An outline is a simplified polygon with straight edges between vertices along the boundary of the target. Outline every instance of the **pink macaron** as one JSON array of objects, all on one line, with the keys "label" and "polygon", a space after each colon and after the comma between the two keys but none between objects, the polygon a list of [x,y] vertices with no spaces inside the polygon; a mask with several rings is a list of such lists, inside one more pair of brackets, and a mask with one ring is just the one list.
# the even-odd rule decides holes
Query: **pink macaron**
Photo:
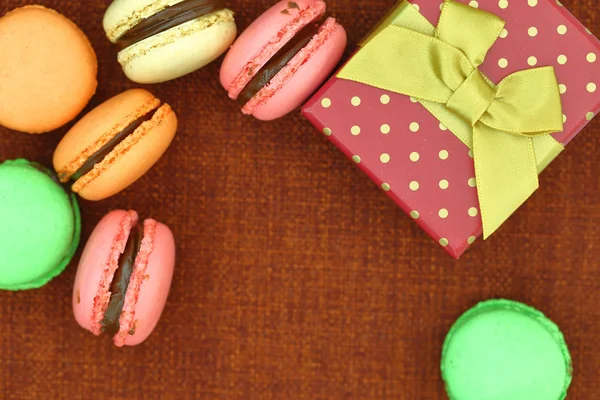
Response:
[{"label": "pink macaron", "polygon": [[264,13],[248,27],[234,44],[224,60],[220,75],[221,84],[229,92],[229,97],[238,101],[242,106],[242,112],[261,120],[274,120],[287,114],[302,104],[327,78],[341,59],[347,43],[347,37],[344,28],[333,18],[322,19],[326,11],[326,3],[320,0],[297,0],[295,1],[281,1]]},{"label": "pink macaron", "polygon": [[112,335],[115,346],[134,346],[144,341],[151,333],[157,324],[166,302],[171,284],[175,261],[175,244],[173,235],[168,227],[151,219],[142,222],[135,211],[116,210],[109,213],[98,224],[91,235],[82,254],[75,280],[73,295],[73,307],[75,317],[79,325],[97,335],[104,334]]}]

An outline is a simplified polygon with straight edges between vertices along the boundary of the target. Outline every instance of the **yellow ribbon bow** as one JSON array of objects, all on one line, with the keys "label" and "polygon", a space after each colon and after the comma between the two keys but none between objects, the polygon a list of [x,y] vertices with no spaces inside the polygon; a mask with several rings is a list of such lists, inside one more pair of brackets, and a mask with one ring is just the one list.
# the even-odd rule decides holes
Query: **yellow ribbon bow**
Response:
[{"label": "yellow ribbon bow", "polygon": [[516,72],[495,85],[478,70],[487,53],[499,36],[505,22],[493,14],[450,0],[446,0],[436,29],[407,1],[400,3],[382,24],[378,26],[365,42],[362,48],[338,74],[338,78],[355,81],[379,88],[414,97],[457,137],[473,150],[478,193],[483,224],[484,238],[489,237],[539,186],[538,175],[564,148],[549,134],[563,130],[561,99],[553,67],[538,68]]}]

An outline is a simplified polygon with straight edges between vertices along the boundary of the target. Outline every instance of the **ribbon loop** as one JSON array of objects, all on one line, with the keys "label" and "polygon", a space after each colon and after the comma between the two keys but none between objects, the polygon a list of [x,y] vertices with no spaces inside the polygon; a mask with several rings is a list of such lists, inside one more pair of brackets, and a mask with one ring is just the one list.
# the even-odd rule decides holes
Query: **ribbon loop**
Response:
[{"label": "ribbon loop", "polygon": [[505,24],[505,22],[494,14],[488,13],[461,3],[450,1],[446,1],[443,5],[441,17],[437,26],[435,36],[441,40],[461,50],[475,67],[477,67],[482,64],[488,51],[493,45],[498,38]]},{"label": "ribbon loop", "polygon": [[485,80],[479,70],[475,69],[471,74],[454,93],[450,98],[446,104],[446,108],[455,114],[459,116],[468,123],[473,126],[489,108],[496,94],[496,90]]},{"label": "ribbon loop", "polygon": [[507,77],[498,85],[496,99],[490,107],[487,113],[482,116],[481,121],[491,127],[513,133],[534,136],[542,135],[563,130],[560,94],[553,67],[543,67],[517,72]]},{"label": "ribbon loop", "polygon": [[473,150],[484,237],[491,235],[538,187],[538,173],[563,150],[563,146],[547,134],[562,130],[562,109],[558,84],[552,67],[539,68],[517,72],[509,76],[496,86],[477,69],[498,37],[505,23],[494,15],[451,0],[445,0],[438,26],[434,29],[414,7],[404,0],[385,20],[388,26],[376,28],[366,41],[364,45],[338,73],[337,77],[363,83],[375,87],[414,97],[458,138]]},{"label": "ribbon loop", "polygon": [[[446,103],[455,90],[474,69],[468,60],[461,51],[433,37],[402,27],[392,25],[379,32],[364,48],[360,50],[338,75],[350,80],[361,82],[384,89],[432,101],[439,103]],[[397,71],[410,71],[411,79],[400,79]],[[429,59],[432,64],[432,68],[423,68],[423,59]],[[382,48],[387,54],[382,58]]]}]

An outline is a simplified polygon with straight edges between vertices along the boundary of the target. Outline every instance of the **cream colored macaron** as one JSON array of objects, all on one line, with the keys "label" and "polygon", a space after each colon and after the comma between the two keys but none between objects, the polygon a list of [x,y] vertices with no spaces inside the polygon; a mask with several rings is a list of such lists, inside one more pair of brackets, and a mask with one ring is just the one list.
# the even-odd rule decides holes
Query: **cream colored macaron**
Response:
[{"label": "cream colored macaron", "polygon": [[233,12],[225,7],[225,0],[114,0],[105,13],[103,24],[108,39],[122,48],[117,57],[127,77],[135,82],[147,84],[158,83],[178,78],[203,67],[216,59],[229,48],[235,39],[237,32]]}]

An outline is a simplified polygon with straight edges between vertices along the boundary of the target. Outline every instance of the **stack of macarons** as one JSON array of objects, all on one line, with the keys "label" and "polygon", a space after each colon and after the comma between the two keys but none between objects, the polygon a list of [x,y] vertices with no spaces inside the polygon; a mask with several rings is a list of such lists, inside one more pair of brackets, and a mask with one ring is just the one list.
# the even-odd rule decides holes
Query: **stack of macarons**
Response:
[{"label": "stack of macarons", "polygon": [[[280,1],[252,23],[233,46],[237,33],[233,12],[227,8],[225,0],[114,0],[105,11],[103,25],[107,38],[119,48],[117,58],[125,75],[134,82],[148,84],[168,81],[191,73],[214,61],[232,47],[221,68],[221,82],[231,97],[241,103],[243,112],[262,120],[276,119],[299,107],[324,81],[340,60],[346,46],[346,32],[333,18],[323,19],[327,7],[322,0]],[[71,261],[79,245],[81,225],[77,195],[88,201],[102,201],[125,190],[152,168],[167,150],[174,139],[179,124],[175,111],[146,89],[130,89],[106,100],[78,120],[64,136],[54,151],[52,170],[24,159],[6,161],[0,165],[0,211],[0,290],[18,290],[39,288],[61,273]],[[149,336],[158,321],[166,302],[175,265],[175,240],[168,227],[152,219],[141,222],[135,210],[112,211],[100,221],[87,242],[80,259],[73,292],[73,308],[77,323],[94,334],[110,333],[116,346],[139,344]],[[10,129],[35,134],[56,130],[76,118],[96,93],[97,86],[98,60],[89,39],[77,25],[58,12],[40,5],[31,5],[11,10],[0,19],[0,125]]]}]

